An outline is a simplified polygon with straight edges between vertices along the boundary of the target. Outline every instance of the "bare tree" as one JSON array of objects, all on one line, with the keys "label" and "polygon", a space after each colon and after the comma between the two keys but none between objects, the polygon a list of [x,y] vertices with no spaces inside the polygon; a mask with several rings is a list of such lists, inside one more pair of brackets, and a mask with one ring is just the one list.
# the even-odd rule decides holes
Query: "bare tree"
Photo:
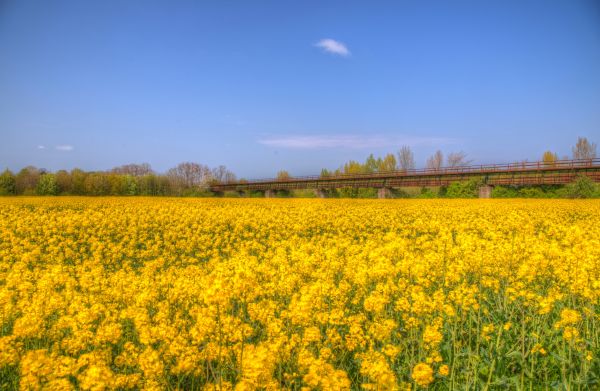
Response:
[{"label": "bare tree", "polygon": [[442,152],[439,150],[427,160],[427,168],[430,169],[438,170],[442,167],[443,161],[443,156]]},{"label": "bare tree", "polygon": [[190,162],[179,163],[176,167],[169,169],[167,175],[174,180],[176,184],[185,188],[190,188],[205,185],[210,178],[211,172],[209,168],[201,164]]},{"label": "bare tree", "polygon": [[402,146],[398,153],[398,162],[400,169],[405,171],[414,169],[415,167],[414,155],[410,147],[405,145],[406,146]]},{"label": "bare tree", "polygon": [[219,183],[226,183],[233,182],[237,179],[236,178],[235,174],[227,169],[224,165],[221,165],[211,170],[211,174],[212,180],[213,180]]},{"label": "bare tree", "polygon": [[462,151],[460,152],[454,152],[449,154],[447,158],[447,163],[448,167],[456,167],[465,166],[471,163],[473,161],[465,159],[467,155],[463,152]]},{"label": "bare tree", "polygon": [[591,143],[584,137],[579,137],[577,143],[572,149],[573,159],[583,159],[581,160],[595,159],[597,155],[596,150],[596,143]]},{"label": "bare tree", "polygon": [[154,173],[151,167],[148,163],[144,163],[140,164],[129,164],[116,167],[111,170],[114,173],[118,174],[131,175],[137,177],[146,175]]}]

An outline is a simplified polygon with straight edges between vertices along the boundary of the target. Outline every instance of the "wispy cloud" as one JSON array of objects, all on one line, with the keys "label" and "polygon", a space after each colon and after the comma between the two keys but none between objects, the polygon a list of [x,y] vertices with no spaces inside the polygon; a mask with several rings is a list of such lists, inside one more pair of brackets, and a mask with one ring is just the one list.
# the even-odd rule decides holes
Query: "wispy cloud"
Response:
[{"label": "wispy cloud", "polygon": [[42,150],[46,148],[44,145],[39,145],[38,144],[37,149]]},{"label": "wispy cloud", "polygon": [[74,150],[74,147],[71,145],[57,145],[55,148],[56,150],[61,151],[70,151]]},{"label": "wispy cloud", "polygon": [[294,136],[268,137],[257,141],[261,144],[272,147],[296,149],[313,149],[336,148],[361,149],[391,147],[396,147],[406,145],[414,146],[419,145],[430,146],[452,144],[456,142],[455,139],[435,137],[391,136],[370,136],[348,135],[298,135]]},{"label": "wispy cloud", "polygon": [[350,52],[346,46],[341,42],[331,39],[322,39],[314,45],[320,48],[325,52],[346,57],[350,55]]}]

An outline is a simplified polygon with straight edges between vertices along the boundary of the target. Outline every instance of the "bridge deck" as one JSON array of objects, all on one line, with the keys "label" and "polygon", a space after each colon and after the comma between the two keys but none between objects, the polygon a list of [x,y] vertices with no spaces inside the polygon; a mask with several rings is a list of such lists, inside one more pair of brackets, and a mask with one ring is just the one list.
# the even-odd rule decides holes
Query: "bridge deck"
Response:
[{"label": "bridge deck", "polygon": [[537,162],[530,162],[487,165],[474,165],[458,167],[446,167],[438,169],[418,169],[359,174],[345,174],[325,176],[314,176],[292,177],[284,179],[271,178],[215,184],[211,186],[211,190],[217,192],[232,191],[310,189],[326,189],[350,187],[359,188],[374,188],[438,186],[447,185],[454,182],[478,178],[484,183],[490,185],[523,185],[564,184],[572,182],[579,174],[587,175],[595,181],[600,181],[600,159],[588,159],[584,160],[562,160],[551,163]]}]

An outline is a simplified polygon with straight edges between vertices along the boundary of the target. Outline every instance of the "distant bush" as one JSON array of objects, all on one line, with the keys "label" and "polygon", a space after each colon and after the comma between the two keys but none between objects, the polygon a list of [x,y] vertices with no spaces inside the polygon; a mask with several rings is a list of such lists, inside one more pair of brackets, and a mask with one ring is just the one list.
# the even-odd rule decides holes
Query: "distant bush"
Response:
[{"label": "distant bush", "polygon": [[358,198],[376,198],[378,194],[378,190],[373,188],[359,188],[358,191]]},{"label": "distant bush", "polygon": [[519,188],[518,195],[519,197],[526,198],[547,198],[547,195],[541,188],[537,187],[525,187],[520,189]]},{"label": "distant bush", "polygon": [[432,198],[436,198],[437,196],[436,194],[432,189],[423,187],[421,190],[420,194],[415,197],[418,198],[427,198],[425,199]]},{"label": "distant bush", "polygon": [[446,197],[451,198],[474,198],[478,197],[478,190],[481,183],[479,180],[470,180],[465,182],[455,182],[449,185],[446,192]]},{"label": "distant bush", "polygon": [[292,197],[303,198],[315,198],[316,196],[315,191],[311,189],[298,189],[292,191]]},{"label": "distant bush", "polygon": [[492,190],[492,198],[518,198],[519,196],[518,188],[512,187],[496,186]]},{"label": "distant bush", "polygon": [[565,187],[565,196],[569,198],[589,198],[596,197],[600,196],[599,191],[600,191],[599,186],[595,183],[588,177],[584,175],[580,175],[575,181]]},{"label": "distant bush", "polygon": [[277,190],[276,195],[274,195],[278,198],[288,198],[292,196],[292,193],[288,190]]},{"label": "distant bush", "polygon": [[414,196],[402,189],[392,189],[392,193],[395,199],[396,198],[413,198]]},{"label": "distant bush", "polygon": [[337,189],[337,196],[341,198],[377,198],[377,189],[373,188],[353,188],[349,187],[347,188],[343,188]]}]

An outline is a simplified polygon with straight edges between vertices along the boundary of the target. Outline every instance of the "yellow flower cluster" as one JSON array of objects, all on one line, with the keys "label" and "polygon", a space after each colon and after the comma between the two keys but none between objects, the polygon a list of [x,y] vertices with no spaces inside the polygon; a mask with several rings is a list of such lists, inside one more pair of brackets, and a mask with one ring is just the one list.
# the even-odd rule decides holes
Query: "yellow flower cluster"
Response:
[{"label": "yellow flower cluster", "polygon": [[344,390],[360,388],[377,390],[416,389],[538,388],[541,384],[562,388],[593,386],[600,363],[600,202],[559,200],[370,200],[90,198],[2,198],[0,204],[0,389],[86,389],[205,389],[209,390],[300,389]]}]

